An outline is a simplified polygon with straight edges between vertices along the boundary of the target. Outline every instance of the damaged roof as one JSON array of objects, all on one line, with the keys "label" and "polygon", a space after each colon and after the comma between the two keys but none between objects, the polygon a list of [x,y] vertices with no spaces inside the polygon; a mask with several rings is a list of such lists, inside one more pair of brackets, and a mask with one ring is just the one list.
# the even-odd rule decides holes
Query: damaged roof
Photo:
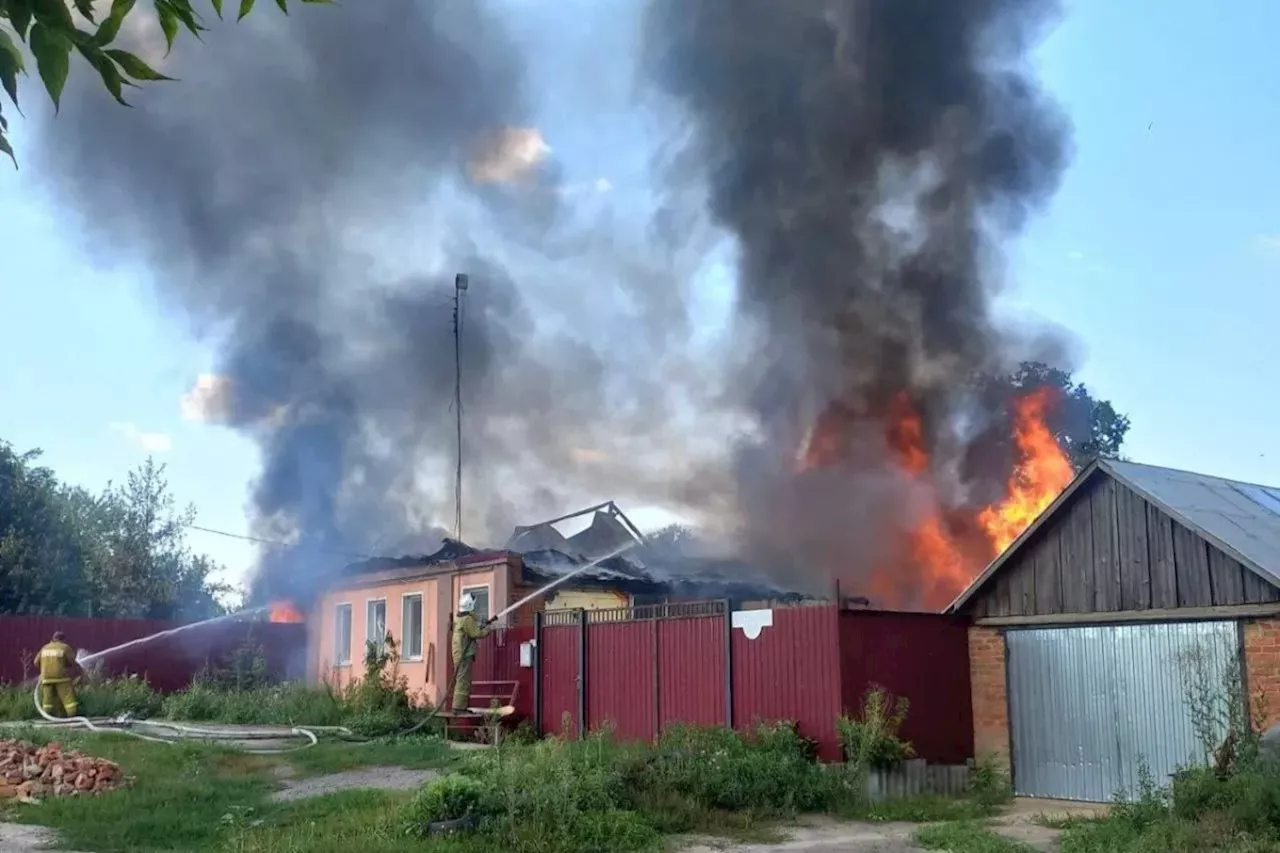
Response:
[{"label": "damaged roof", "polygon": [[[611,500],[552,520],[515,528],[504,549],[481,550],[447,537],[437,551],[430,554],[374,558],[350,564],[341,571],[348,576],[484,562],[516,554],[521,557],[523,578],[528,582],[550,582],[591,563],[602,555],[613,554],[577,574],[574,585],[612,589],[638,596],[646,595],[714,598],[799,600],[808,596],[777,584],[752,565],[740,560],[656,552],[646,545],[643,535]],[[552,525],[588,514],[593,515],[590,525],[572,536],[565,536]]]}]

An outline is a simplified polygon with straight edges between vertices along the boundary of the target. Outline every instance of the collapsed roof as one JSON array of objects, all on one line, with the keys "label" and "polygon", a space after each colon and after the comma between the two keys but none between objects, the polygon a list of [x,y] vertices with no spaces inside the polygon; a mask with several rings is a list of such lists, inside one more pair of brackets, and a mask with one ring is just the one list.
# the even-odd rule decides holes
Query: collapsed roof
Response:
[{"label": "collapsed roof", "polygon": [[[546,521],[516,528],[502,550],[481,550],[447,537],[437,551],[427,555],[375,558],[348,565],[342,572],[347,576],[495,559],[511,553],[520,555],[525,583],[551,582],[592,563],[575,578],[574,586],[614,589],[636,597],[725,598],[736,600],[799,600],[807,596],[773,582],[751,564],[735,559],[662,552],[649,547],[643,534],[611,500]],[[591,523],[573,536],[565,536],[554,525],[590,514]]]}]

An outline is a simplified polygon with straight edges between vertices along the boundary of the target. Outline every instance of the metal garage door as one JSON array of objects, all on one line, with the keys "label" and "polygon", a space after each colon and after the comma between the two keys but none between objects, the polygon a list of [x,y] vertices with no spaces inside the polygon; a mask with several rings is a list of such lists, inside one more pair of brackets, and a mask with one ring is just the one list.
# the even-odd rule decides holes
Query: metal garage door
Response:
[{"label": "metal garage door", "polygon": [[1007,631],[1009,702],[1014,789],[1018,795],[1101,802],[1110,800],[1120,791],[1134,792],[1143,761],[1162,786],[1178,767],[1203,758],[1204,750],[1193,726],[1188,693],[1195,686],[1212,694],[1224,713],[1227,687],[1238,671],[1239,637],[1235,621],[1011,630]]}]

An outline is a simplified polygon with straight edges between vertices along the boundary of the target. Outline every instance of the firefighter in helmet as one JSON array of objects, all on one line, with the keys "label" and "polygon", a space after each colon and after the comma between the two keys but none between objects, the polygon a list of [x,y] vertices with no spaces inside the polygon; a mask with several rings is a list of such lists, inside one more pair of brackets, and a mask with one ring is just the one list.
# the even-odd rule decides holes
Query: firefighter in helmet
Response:
[{"label": "firefighter in helmet", "polygon": [[489,635],[492,625],[497,619],[490,619],[481,626],[474,615],[475,599],[470,593],[465,593],[460,597],[458,612],[455,616],[452,635],[452,659],[455,673],[451,709],[455,713],[466,710],[471,690],[472,676],[472,664],[476,653],[479,640]]},{"label": "firefighter in helmet", "polygon": [[41,708],[47,714],[57,717],[59,709],[68,717],[77,716],[78,704],[72,680],[72,675],[80,670],[74,651],[65,641],[65,635],[60,631],[55,631],[49,643],[42,647],[35,657],[35,665],[39,671]]}]

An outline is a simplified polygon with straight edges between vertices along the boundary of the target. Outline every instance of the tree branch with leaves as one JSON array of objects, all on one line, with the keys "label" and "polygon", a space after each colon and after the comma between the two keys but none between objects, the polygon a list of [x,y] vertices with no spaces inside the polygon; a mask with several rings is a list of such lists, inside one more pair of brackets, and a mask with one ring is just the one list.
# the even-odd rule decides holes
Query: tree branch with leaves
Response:
[{"label": "tree branch with leaves", "polygon": [[[98,21],[94,0],[72,0],[75,10],[91,28],[82,30],[66,0],[0,0],[0,83],[15,108],[19,110],[19,78],[29,73],[27,56],[34,58],[36,70],[56,109],[60,107],[61,97],[69,75],[74,50],[97,72],[110,95],[127,108],[124,90],[142,83],[172,80],[136,55],[113,45],[130,15],[134,13],[136,0],[113,0],[105,17]],[[153,0],[154,12],[166,41],[166,56],[183,29],[198,39],[206,29],[191,0]],[[0,150],[18,164],[8,136],[8,120],[0,102]],[[238,19],[243,19],[255,7],[255,0],[239,0]],[[215,14],[221,19],[225,0],[209,0]],[[281,12],[288,13],[288,0],[275,0]],[[299,0],[303,3],[329,3],[333,0]]]}]

